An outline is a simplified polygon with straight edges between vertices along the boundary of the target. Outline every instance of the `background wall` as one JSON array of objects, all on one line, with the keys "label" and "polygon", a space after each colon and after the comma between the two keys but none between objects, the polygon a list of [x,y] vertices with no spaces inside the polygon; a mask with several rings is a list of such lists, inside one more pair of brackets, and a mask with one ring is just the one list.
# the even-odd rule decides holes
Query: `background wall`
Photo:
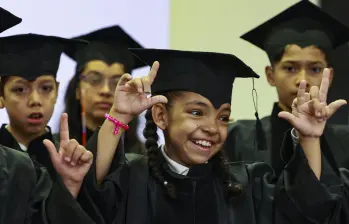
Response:
[{"label": "background wall", "polygon": [[[160,48],[168,48],[169,7],[169,0],[108,0],[99,1],[73,0],[61,0],[57,1],[37,0],[33,1],[21,0],[1,0],[1,6],[9,11],[22,18],[23,22],[17,26],[3,33],[2,36],[24,33],[37,33],[49,35],[58,35],[64,37],[70,37],[74,36],[107,26],[118,24],[122,26],[125,30],[145,47]],[[64,109],[64,105],[63,100],[67,84],[74,72],[75,63],[63,54],[58,74],[58,79],[60,82],[59,97],[56,105],[54,114],[49,124],[55,132],[58,130],[58,122],[61,114]],[[0,124],[8,121],[7,115],[5,110],[0,110]],[[134,72],[135,76],[143,75],[147,74],[148,67]]]},{"label": "background wall", "polygon": [[[170,47],[176,49],[181,49],[207,51],[214,51],[228,53],[232,53],[248,63],[261,77],[261,78],[254,83],[258,93],[258,103],[260,116],[265,116],[271,113],[273,102],[277,100],[276,91],[268,85],[265,77],[264,68],[269,62],[266,55],[263,51],[243,40],[238,37],[261,23],[299,1],[295,0],[217,0],[212,1],[192,0],[172,0],[170,7],[171,20],[170,27]],[[241,119],[254,119],[254,110],[252,98],[252,79],[237,79],[234,84],[232,101],[232,117],[234,120]],[[317,1],[311,1],[317,4]]]},{"label": "background wall", "polygon": [[[59,35],[65,37],[70,37],[84,33],[103,27],[116,24],[121,24],[125,30],[146,47],[157,48],[165,48],[233,53],[248,63],[262,77],[254,83],[258,92],[258,103],[260,116],[265,116],[270,114],[273,102],[277,100],[276,91],[268,85],[264,72],[265,66],[269,64],[266,54],[261,50],[240,39],[239,36],[260,24],[298,1],[299,0],[204,0],[151,0],[147,1],[137,0],[105,0],[101,1],[65,0],[56,1],[38,0],[33,1],[19,0],[1,0],[1,7],[6,9],[23,18],[23,22],[9,31],[3,32],[2,36],[31,32],[49,35]],[[232,119],[254,119],[254,109],[252,99],[252,79],[238,79],[234,82],[232,109]],[[73,74],[75,63],[63,55],[58,75],[60,83],[59,96],[54,115],[49,124],[57,132],[59,117],[64,108],[63,99],[67,83]],[[344,8],[344,3],[348,0],[322,0],[322,4],[325,10],[338,17],[343,21],[346,17],[349,8]],[[332,100],[338,96],[345,98],[347,79],[337,79],[334,85],[343,86],[338,90],[331,92]],[[8,121],[5,109],[0,111],[0,124]],[[134,72],[136,77],[147,73],[148,67]],[[138,130],[141,137],[145,119],[141,116],[141,125]],[[335,122],[342,122],[347,113],[341,111],[341,118]],[[346,77],[345,69],[340,74]],[[318,0],[312,0],[314,4],[319,4]],[[343,60],[343,56],[337,55],[337,57]],[[348,52],[347,48],[343,48],[342,51]],[[343,62],[343,67],[347,66],[347,63]]]}]

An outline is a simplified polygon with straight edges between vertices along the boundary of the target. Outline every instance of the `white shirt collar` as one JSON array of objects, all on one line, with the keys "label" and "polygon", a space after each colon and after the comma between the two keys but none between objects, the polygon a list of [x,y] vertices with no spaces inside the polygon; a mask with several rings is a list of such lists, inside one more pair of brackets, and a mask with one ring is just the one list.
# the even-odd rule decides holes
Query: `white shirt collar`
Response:
[{"label": "white shirt collar", "polygon": [[161,146],[161,151],[164,157],[168,164],[170,169],[174,172],[178,174],[186,176],[188,174],[189,170],[189,168],[184,166],[180,164],[168,157],[164,149],[164,145]]},{"label": "white shirt collar", "polygon": [[[27,151],[27,147],[23,144],[19,142],[17,142],[20,147],[22,151],[26,152]],[[8,124],[4,127],[7,129],[8,129],[9,125]]]},{"label": "white shirt collar", "polygon": [[18,142],[19,145],[22,151],[26,152],[27,151],[27,147],[25,145]]},{"label": "white shirt collar", "polygon": [[[26,152],[28,150],[26,146],[23,144],[19,142],[17,142],[20,147],[22,151]],[[48,132],[51,130],[47,127],[45,127],[45,130]],[[9,125],[8,126],[8,123],[5,127],[7,130]]]}]

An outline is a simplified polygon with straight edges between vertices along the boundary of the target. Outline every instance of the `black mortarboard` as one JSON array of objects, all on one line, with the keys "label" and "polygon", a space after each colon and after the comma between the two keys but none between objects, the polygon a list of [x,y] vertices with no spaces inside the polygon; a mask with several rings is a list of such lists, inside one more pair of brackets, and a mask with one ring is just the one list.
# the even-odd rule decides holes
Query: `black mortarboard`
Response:
[{"label": "black mortarboard", "polygon": [[292,6],[256,28],[241,36],[241,38],[249,42],[266,51],[271,60],[276,56],[283,52],[285,46],[292,44],[302,47],[311,46],[313,45],[321,49],[326,53],[327,53],[338,46],[346,43],[349,39],[349,28],[347,27],[312,3],[307,0],[303,0]]},{"label": "black mortarboard", "polygon": [[153,94],[159,94],[170,91],[187,91],[197,93],[209,99],[214,106],[218,108],[225,103],[231,103],[232,88],[235,77],[250,77],[259,78],[259,76],[247,65],[234,55],[219,53],[170,50],[158,49],[130,49],[130,51],[146,64],[151,66],[154,61],[159,61],[160,67],[151,88]]},{"label": "black mortarboard", "polygon": [[56,76],[58,69],[61,55],[66,47],[79,45],[84,46],[89,43],[87,41],[66,39],[54,36],[47,36],[35,34],[24,34],[20,35],[9,36],[0,38],[0,77],[5,76],[19,76],[29,80],[34,80],[39,76],[48,74]]},{"label": "black mortarboard", "polygon": [[0,7],[0,33],[18,24],[22,21],[22,19],[16,16],[4,9]]},{"label": "black mortarboard", "polygon": [[109,27],[94,31],[90,33],[76,37],[75,38],[87,40],[91,43],[88,47],[82,49],[77,47],[68,48],[65,52],[68,56],[77,62],[77,66],[78,70],[84,66],[88,62],[92,60],[101,60],[109,64],[117,62],[123,64],[126,68],[127,71],[138,68],[144,66],[144,64],[135,58],[128,50],[128,48],[143,48],[140,44],[124,31],[120,26],[116,25],[116,26]]}]

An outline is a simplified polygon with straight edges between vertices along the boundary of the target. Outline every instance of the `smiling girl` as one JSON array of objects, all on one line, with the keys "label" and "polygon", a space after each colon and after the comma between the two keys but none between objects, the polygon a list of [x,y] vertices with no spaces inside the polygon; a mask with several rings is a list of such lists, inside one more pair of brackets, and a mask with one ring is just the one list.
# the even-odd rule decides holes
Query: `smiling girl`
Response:
[{"label": "smiling girl", "polygon": [[[86,211],[93,216],[97,223],[158,224],[198,223],[203,224],[222,223],[226,224],[249,223],[322,223],[326,220],[330,223],[340,223],[348,218],[347,201],[345,194],[347,187],[342,184],[338,189],[334,183],[319,181],[322,169],[319,139],[327,119],[341,106],[347,102],[339,100],[327,106],[326,100],[329,83],[329,71],[325,69],[322,87],[313,90],[312,98],[307,99],[305,91],[306,83],[303,81],[299,88],[297,101],[295,101],[293,114],[282,112],[279,116],[289,121],[295,127],[294,142],[299,144],[295,148],[293,158],[287,165],[276,186],[273,182],[273,169],[265,163],[245,164],[241,162],[229,163],[220,148],[226,139],[230,109],[232,85],[236,77],[259,77],[251,69],[236,57],[228,54],[151,49],[135,49],[131,51],[149,65],[154,63],[149,75],[141,78],[134,79],[128,74],[123,75],[116,89],[113,106],[98,134],[93,137],[87,147],[97,149],[97,165],[85,179],[85,191],[80,195],[85,199],[92,199],[93,204],[84,204]],[[122,136],[132,118],[147,108],[147,121],[144,133],[148,156],[124,163],[120,163],[118,169],[107,175],[114,156],[124,152]],[[160,147],[157,143],[156,127],[163,131],[166,143]],[[152,97],[147,96],[151,91]],[[334,179],[339,177],[333,174]]]}]

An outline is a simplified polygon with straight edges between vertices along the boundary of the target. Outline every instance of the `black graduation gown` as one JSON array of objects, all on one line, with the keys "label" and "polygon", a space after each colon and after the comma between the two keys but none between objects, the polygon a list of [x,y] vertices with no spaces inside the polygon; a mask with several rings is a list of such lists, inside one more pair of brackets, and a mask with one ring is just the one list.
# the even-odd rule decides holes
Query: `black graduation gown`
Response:
[{"label": "black graduation gown", "polygon": [[88,224],[93,222],[82,209],[62,183],[58,180],[53,184],[46,170],[40,166],[34,164],[27,154],[0,145],[0,224],[22,224],[26,223],[41,224],[71,224]]},{"label": "black graduation gown", "polygon": [[[313,172],[310,168],[301,148],[298,146],[290,161],[281,175],[276,185],[272,181],[274,177],[271,167],[265,163],[252,163],[246,165],[242,163],[230,163],[231,173],[244,185],[244,194],[240,197],[233,199],[227,199],[225,185],[214,175],[206,169],[206,176],[201,172],[201,179],[190,175],[191,170],[186,178],[170,172],[166,163],[162,163],[166,178],[174,182],[181,194],[178,199],[172,201],[164,193],[163,185],[155,180],[149,173],[146,157],[123,163],[114,172],[107,176],[101,186],[96,186],[95,167],[91,169],[84,182],[84,187],[80,194],[80,200],[84,201],[83,206],[85,211],[98,223],[128,224],[189,223],[201,223],[233,224],[246,223],[252,224],[291,223],[344,223],[349,222],[348,201],[349,203],[347,179],[348,171],[344,170],[341,174],[334,172],[327,172],[321,182],[317,180]],[[87,148],[97,148],[97,133],[90,139]],[[117,150],[117,154],[123,151],[122,141]],[[329,166],[325,162],[323,166]],[[330,168],[325,171],[332,171]]]},{"label": "black graduation gown", "polygon": [[[231,124],[230,123],[227,139],[223,147],[224,150],[230,161],[262,161],[268,163],[273,167],[278,175],[280,174],[283,168],[289,160],[292,154],[292,136],[284,134],[292,128],[285,120],[278,118],[278,114],[281,110],[276,102],[275,102],[271,116],[268,116],[261,119],[261,123],[263,128],[266,141],[267,150],[263,151],[257,149],[256,138],[256,121],[252,120],[240,120]],[[326,160],[330,163],[333,168],[342,167],[349,169],[349,152],[348,148],[349,142],[349,126],[340,126],[326,125],[321,141],[322,151]],[[331,146],[331,150],[324,146],[326,143]],[[284,147],[282,145],[284,139]]]},{"label": "black graduation gown", "polygon": [[[37,162],[46,168],[52,178],[55,178],[56,174],[56,172],[51,162],[50,156],[48,151],[44,144],[43,145],[43,140],[46,139],[51,140],[55,144],[58,149],[59,145],[59,142],[54,141],[51,131],[52,130],[48,127],[47,127],[49,131],[41,136],[31,141],[29,144],[26,152],[28,153],[31,159]],[[22,150],[20,146],[16,140],[12,135],[7,129],[5,124],[4,123],[1,127],[0,132],[0,144],[10,148],[15,149],[19,151],[23,151]]]}]

